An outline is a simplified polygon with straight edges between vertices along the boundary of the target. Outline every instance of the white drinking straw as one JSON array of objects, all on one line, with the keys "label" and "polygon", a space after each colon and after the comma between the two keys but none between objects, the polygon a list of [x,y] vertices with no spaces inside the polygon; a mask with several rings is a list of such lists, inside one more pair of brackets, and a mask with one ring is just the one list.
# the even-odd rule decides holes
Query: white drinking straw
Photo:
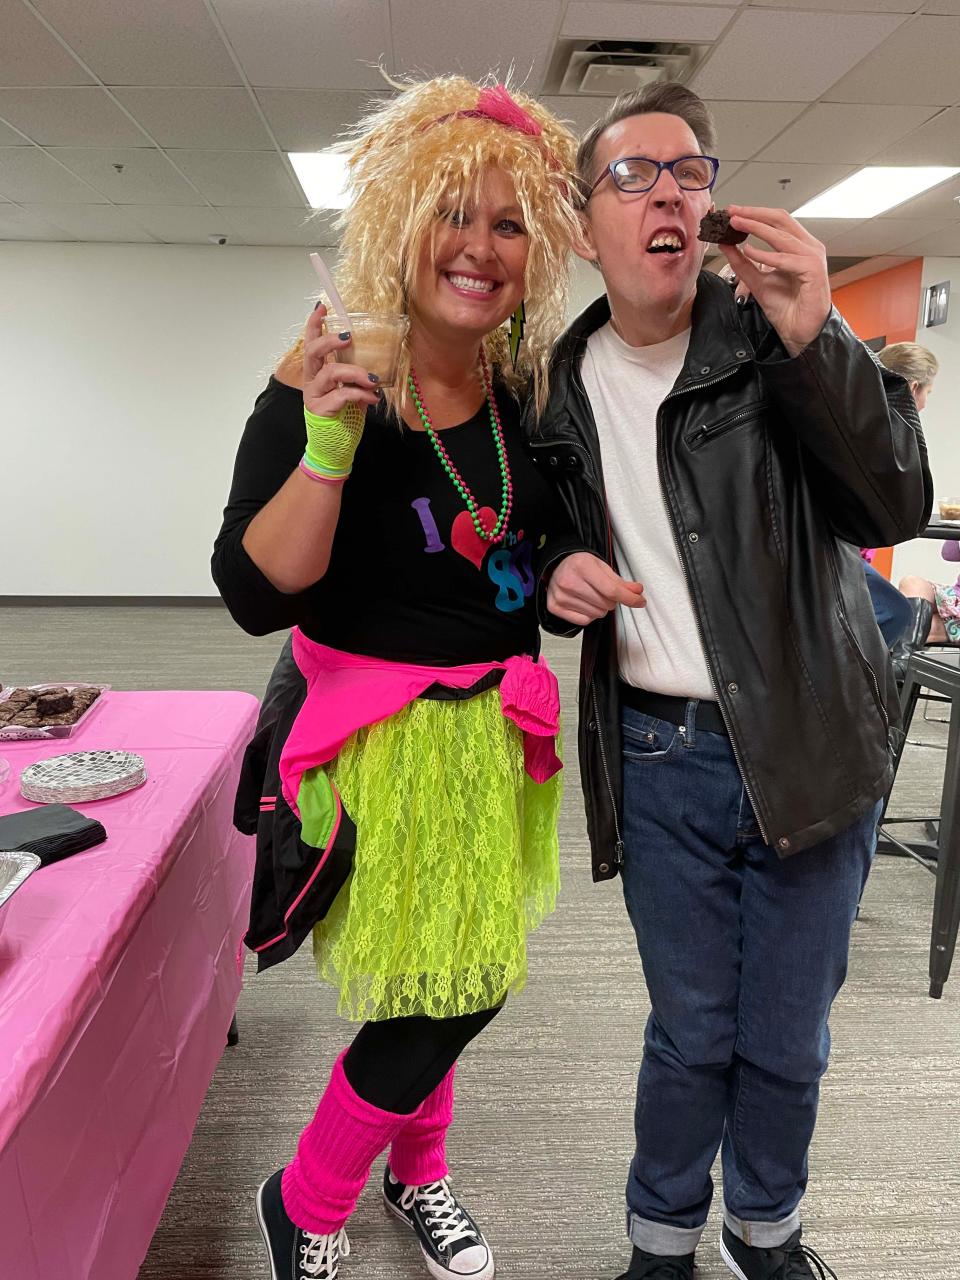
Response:
[{"label": "white drinking straw", "polygon": [[316,273],[332,305],[341,332],[349,332],[350,328],[348,313],[339,294],[331,274],[320,254],[313,252],[309,256]]}]

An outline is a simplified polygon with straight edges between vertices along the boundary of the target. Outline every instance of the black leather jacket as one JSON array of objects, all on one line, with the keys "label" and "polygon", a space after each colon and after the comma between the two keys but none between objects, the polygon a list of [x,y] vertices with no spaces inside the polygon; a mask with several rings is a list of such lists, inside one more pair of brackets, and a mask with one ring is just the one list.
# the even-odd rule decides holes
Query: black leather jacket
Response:
[{"label": "black leather jacket", "polygon": [[[814,845],[854,822],[885,793],[891,782],[891,752],[899,732],[899,706],[888,655],[874,618],[858,548],[890,545],[911,539],[927,524],[932,501],[932,483],[918,415],[905,380],[883,369],[833,310],[818,337],[797,358],[790,358],[757,304],[737,305],[730,286],[709,272],[699,275],[688,354],[676,384],[659,409],[657,425],[660,479],[713,682],[746,788],[765,839],[784,856]],[[601,297],[573,323],[555,350],[550,399],[541,421],[527,420],[528,448],[557,484],[571,519],[587,547],[614,563],[597,430],[579,370],[589,335],[609,320],[608,300]],[[614,876],[622,862],[622,780],[615,614],[586,627],[581,654],[580,761],[595,880]],[[547,563],[540,587],[541,622],[555,634],[574,635],[577,629],[548,614],[544,587],[560,556]]]}]

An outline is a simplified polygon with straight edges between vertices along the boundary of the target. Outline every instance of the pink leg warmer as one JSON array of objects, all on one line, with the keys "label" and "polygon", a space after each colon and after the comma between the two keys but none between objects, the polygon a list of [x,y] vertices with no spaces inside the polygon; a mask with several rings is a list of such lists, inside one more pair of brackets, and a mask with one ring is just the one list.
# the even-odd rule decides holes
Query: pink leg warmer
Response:
[{"label": "pink leg warmer", "polygon": [[365,1101],[354,1092],[343,1070],[343,1052],[334,1065],[328,1086],[320,1100],[314,1117],[300,1137],[296,1156],[283,1172],[282,1197],[289,1218],[302,1229],[317,1234],[335,1233],[346,1223],[367,1180],[373,1162],[411,1117],[382,1110]]},{"label": "pink leg warmer", "polygon": [[453,1117],[455,1065],[415,1112],[408,1117],[393,1139],[389,1159],[390,1168],[395,1177],[407,1185],[424,1185],[446,1177],[448,1173],[445,1152],[445,1137]]}]

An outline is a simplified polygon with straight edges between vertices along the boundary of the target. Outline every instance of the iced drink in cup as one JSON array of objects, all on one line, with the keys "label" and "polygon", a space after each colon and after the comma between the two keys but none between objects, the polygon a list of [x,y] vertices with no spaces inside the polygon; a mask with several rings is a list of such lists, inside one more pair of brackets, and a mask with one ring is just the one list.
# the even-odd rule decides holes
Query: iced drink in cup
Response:
[{"label": "iced drink in cup", "polygon": [[348,318],[351,335],[351,342],[337,352],[337,360],[356,365],[377,376],[379,386],[390,388],[396,383],[402,340],[409,326],[408,317],[387,314],[351,313]]}]

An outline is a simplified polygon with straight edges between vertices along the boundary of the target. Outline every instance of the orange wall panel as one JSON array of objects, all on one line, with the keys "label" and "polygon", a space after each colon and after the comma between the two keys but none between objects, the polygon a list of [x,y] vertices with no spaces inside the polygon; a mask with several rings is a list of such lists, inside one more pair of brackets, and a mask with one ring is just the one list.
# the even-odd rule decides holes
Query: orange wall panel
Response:
[{"label": "orange wall panel", "polygon": [[923,259],[918,258],[836,289],[833,293],[833,301],[854,332],[864,340],[885,335],[887,343],[916,340],[916,327],[920,304]]},{"label": "orange wall panel", "polygon": [[[833,290],[833,301],[854,332],[863,340],[884,336],[887,343],[916,340],[916,327],[920,305],[923,259],[918,258]],[[877,549],[872,565],[885,577],[890,578],[892,567],[892,548]]]}]

